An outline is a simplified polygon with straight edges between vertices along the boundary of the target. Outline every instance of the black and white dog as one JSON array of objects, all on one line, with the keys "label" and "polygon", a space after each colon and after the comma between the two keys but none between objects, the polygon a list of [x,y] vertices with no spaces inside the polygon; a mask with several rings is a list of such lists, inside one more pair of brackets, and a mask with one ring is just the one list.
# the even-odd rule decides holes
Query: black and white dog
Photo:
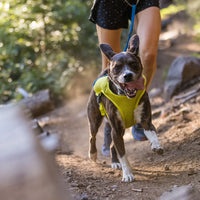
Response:
[{"label": "black and white dog", "polygon": [[[135,35],[131,37],[128,48],[126,52],[117,53],[113,52],[112,48],[107,44],[101,44],[100,48],[109,61],[109,68],[103,72],[100,76],[108,82],[102,82],[101,84],[104,89],[106,84],[108,88],[104,92],[102,88],[93,89],[91,92],[87,108],[90,132],[89,145],[89,158],[96,162],[97,156],[96,139],[96,135],[103,119],[102,112],[102,106],[107,118],[107,122],[111,127],[112,142],[111,147],[112,168],[122,168],[123,172],[123,176],[122,181],[127,182],[132,182],[134,178],[130,165],[126,157],[123,136],[126,128],[131,126],[130,122],[125,122],[126,118],[126,114],[119,110],[117,104],[112,102],[112,98],[108,98],[107,93],[112,93],[113,96],[119,96],[124,99],[118,101],[123,103],[127,98],[131,103],[140,92],[140,97],[137,103],[138,105],[133,111],[128,107],[128,115],[134,119],[135,123],[140,124],[144,130],[145,137],[150,141],[152,150],[159,154],[163,154],[163,149],[160,145],[157,137],[156,130],[152,122],[151,111],[151,107],[148,95],[144,88],[144,80],[142,73],[143,68],[138,54],[139,46],[139,37]],[[101,109],[98,109],[100,105]],[[100,90],[99,95],[98,90]],[[107,92],[109,90],[112,92]]]}]

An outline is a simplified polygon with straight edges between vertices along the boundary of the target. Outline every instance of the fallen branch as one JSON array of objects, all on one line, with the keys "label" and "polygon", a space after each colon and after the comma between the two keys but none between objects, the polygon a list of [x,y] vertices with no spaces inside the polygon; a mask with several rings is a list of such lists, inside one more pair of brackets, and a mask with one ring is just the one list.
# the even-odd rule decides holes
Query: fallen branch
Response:
[{"label": "fallen branch", "polygon": [[130,189],[135,192],[143,192],[143,189],[141,188],[137,189],[135,188]]},{"label": "fallen branch", "polygon": [[180,101],[180,104],[182,104],[197,96],[198,94],[199,93],[194,93],[196,94],[193,94]]},{"label": "fallen branch", "polygon": [[192,95],[195,94],[199,93],[200,89],[200,87],[196,89],[188,92],[184,94],[180,95],[174,96],[174,100],[178,100],[183,98],[187,98],[187,97]]}]

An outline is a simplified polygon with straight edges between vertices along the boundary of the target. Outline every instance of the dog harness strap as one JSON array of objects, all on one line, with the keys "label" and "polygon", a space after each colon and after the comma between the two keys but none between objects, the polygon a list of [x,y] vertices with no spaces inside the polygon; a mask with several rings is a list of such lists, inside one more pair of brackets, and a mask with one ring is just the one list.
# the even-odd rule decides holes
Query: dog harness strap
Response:
[{"label": "dog harness strap", "polygon": [[[106,115],[108,119],[108,116],[104,106],[103,107],[103,103],[101,101],[101,94],[102,94],[101,87],[102,87],[106,87],[106,85],[103,85],[107,82],[101,82],[101,84],[100,84],[99,84],[99,80],[102,80],[102,78],[108,78],[108,75],[104,75],[104,76],[97,78],[93,83],[93,88],[96,94],[97,98],[97,102],[99,105],[99,109],[101,113],[102,116],[105,116]],[[99,86],[100,85],[102,86],[100,87]]]},{"label": "dog harness strap", "polygon": [[[96,82],[93,88],[97,96],[102,93],[116,106],[120,113],[123,120],[125,124],[125,128],[128,128],[132,126],[136,123],[134,119],[134,111],[137,107],[139,102],[145,91],[146,90],[138,90],[137,93],[136,97],[132,98],[127,98],[126,96],[122,95],[117,95],[112,92],[109,87],[109,82],[108,77],[100,77]],[[108,115],[102,102],[99,103],[99,108],[102,116],[105,116],[105,114],[108,118]],[[146,78],[143,76],[145,79],[145,85],[146,83]]]}]

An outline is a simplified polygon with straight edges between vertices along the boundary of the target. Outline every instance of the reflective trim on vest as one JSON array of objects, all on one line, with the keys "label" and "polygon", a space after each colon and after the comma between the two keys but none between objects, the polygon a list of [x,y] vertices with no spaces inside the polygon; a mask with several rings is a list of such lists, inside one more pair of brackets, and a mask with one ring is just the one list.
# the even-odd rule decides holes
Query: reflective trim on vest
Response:
[{"label": "reflective trim on vest", "polygon": [[[100,95],[102,92],[110,101],[114,102],[113,103],[117,108],[120,112],[122,118],[125,124],[125,128],[128,128],[132,126],[136,123],[134,117],[134,110],[136,109],[141,98],[145,92],[145,90],[138,90],[136,96],[133,98],[129,98],[123,95],[117,95],[112,92],[109,87],[109,80],[108,76],[105,76],[98,79],[97,79],[93,87],[94,90],[96,94],[96,96]],[[108,115],[101,101],[100,103],[100,111],[102,116],[106,115],[108,118]],[[145,86],[146,84],[146,79],[143,74],[143,76],[145,79]]]}]

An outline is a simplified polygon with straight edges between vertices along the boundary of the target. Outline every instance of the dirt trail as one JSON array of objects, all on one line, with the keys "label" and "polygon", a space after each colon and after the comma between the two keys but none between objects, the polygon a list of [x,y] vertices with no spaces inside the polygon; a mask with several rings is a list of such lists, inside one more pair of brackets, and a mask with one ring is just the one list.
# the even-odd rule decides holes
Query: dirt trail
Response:
[{"label": "dirt trail", "polygon": [[[71,191],[75,199],[79,199],[136,200],[155,200],[165,191],[169,190],[174,186],[178,186],[191,184],[200,190],[200,102],[200,98],[197,97],[182,105],[178,109],[174,109],[164,117],[154,117],[153,122],[157,128],[161,145],[164,147],[164,154],[161,156],[152,152],[148,141],[141,142],[134,140],[130,133],[130,129],[127,130],[125,136],[125,144],[128,157],[135,176],[135,182],[131,183],[121,183],[122,173],[120,170],[115,170],[110,168],[110,158],[104,157],[101,153],[101,147],[103,139],[103,130],[102,126],[97,136],[98,160],[96,164],[87,158],[88,150],[88,126],[86,112],[86,107],[88,94],[73,99],[64,106],[53,111],[40,119],[41,124],[51,133],[57,132],[61,136],[60,150],[56,157],[57,162],[65,182],[69,183]],[[158,69],[152,83],[151,88],[158,87],[162,88],[164,83],[163,78],[173,59],[180,55],[191,55],[191,53],[200,52],[200,47],[193,42],[190,36],[182,35],[175,40],[172,46],[159,50],[158,55]],[[156,97],[151,100],[153,112],[157,109],[162,109],[164,106],[162,97]],[[96,78],[91,77],[91,82]]]},{"label": "dirt trail", "polygon": [[[150,149],[150,145],[148,141],[140,142],[133,139],[129,129],[126,132],[125,139],[126,151],[136,179],[133,183],[121,183],[122,173],[120,170],[115,170],[110,168],[110,159],[101,155],[101,147],[103,139],[102,126],[97,138],[98,154],[98,160],[95,164],[87,158],[88,146],[88,134],[87,119],[85,110],[87,95],[71,102],[64,107],[56,110],[48,115],[48,122],[45,127],[51,132],[55,132],[59,133],[61,137],[60,152],[56,158],[58,164],[65,181],[69,183],[71,192],[75,195],[76,199],[100,199],[132,199],[136,200],[149,199],[153,200],[159,197],[165,191],[170,189],[177,184],[178,186],[191,184],[200,190],[200,127],[200,102],[199,98],[191,100],[190,102],[182,106],[182,111],[179,110],[171,112],[169,116],[164,118],[156,118],[153,121],[159,132],[159,139],[165,151],[163,156],[155,155]],[[160,98],[153,98],[152,103],[153,107],[157,107],[157,104],[160,104]]]}]

